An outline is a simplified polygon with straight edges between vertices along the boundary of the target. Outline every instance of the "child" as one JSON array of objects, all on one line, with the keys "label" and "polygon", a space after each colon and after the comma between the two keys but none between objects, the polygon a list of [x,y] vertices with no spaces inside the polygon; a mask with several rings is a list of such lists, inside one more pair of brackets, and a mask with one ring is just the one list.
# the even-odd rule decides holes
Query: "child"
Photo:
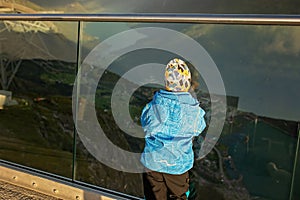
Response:
[{"label": "child", "polygon": [[[191,73],[184,61],[176,58],[170,61],[167,65],[165,71],[165,86],[166,90],[161,90],[155,93],[152,101],[146,105],[142,112],[141,118],[141,122],[145,135],[145,147],[140,160],[147,170],[144,176],[144,181],[148,183],[150,187],[145,189],[145,196],[147,200],[158,199],[156,200],[175,199],[186,199],[186,192],[188,191],[189,183],[188,171],[192,168],[194,160],[194,156],[192,148],[192,141],[194,136],[198,136],[206,126],[204,119],[204,110],[199,107],[199,102],[191,96],[188,91],[191,85]],[[147,193],[149,188],[152,193]],[[148,185],[144,183],[145,187]]]}]

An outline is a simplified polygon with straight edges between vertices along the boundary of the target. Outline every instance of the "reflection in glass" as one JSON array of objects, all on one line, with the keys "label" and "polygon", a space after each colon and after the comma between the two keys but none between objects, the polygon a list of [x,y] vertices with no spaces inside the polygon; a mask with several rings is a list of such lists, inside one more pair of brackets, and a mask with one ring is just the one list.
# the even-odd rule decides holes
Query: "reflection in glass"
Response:
[{"label": "reflection in glass", "polygon": [[[1,29],[0,38],[0,97],[5,98],[0,113],[0,158],[6,160],[60,175],[71,178],[74,127],[72,118],[71,97],[73,84],[75,79],[76,61],[76,48],[75,37],[73,40],[67,39],[65,33],[59,29],[53,30],[54,22],[4,21],[3,21],[0,25]],[[73,23],[73,31],[76,32],[77,25]]]},{"label": "reflection in glass", "polygon": [[[288,199],[291,194],[295,200],[299,198],[298,188],[299,182],[299,146],[297,162],[295,162],[299,132],[299,118],[298,103],[300,99],[299,89],[300,72],[299,68],[300,64],[299,27],[261,26],[244,26],[185,24],[138,24],[116,23],[85,23],[82,44],[82,61],[93,48],[107,38],[119,32],[140,27],[159,26],[178,31],[192,38],[204,47],[217,65],[225,84],[227,95],[227,116],[221,137],[212,152],[202,159],[197,158],[203,137],[195,139],[195,165],[191,172],[191,198],[204,197],[214,199]],[[76,180],[141,197],[143,196],[140,174],[123,173],[110,168],[100,163],[88,152],[78,138],[77,143],[76,166],[72,166],[73,138],[74,131],[71,104],[71,98],[76,68],[76,60],[77,24],[46,22],[38,24],[38,29],[30,22],[5,22],[1,24],[0,41],[0,158],[6,160],[68,177],[71,177],[72,168],[76,167]],[[130,152],[141,152],[144,144],[143,139],[134,137],[119,127],[112,113],[111,97],[116,84],[129,70],[146,63],[163,63],[178,55],[158,49],[140,49],[120,56],[106,69],[99,81],[95,97],[95,106],[99,123],[110,140],[116,145]],[[149,101],[156,90],[160,89],[161,85],[149,84],[138,88],[133,94],[128,105],[124,105],[129,111],[131,120],[124,123],[130,131],[134,125],[139,125],[139,119],[142,107]],[[206,117],[209,126],[211,114],[211,98],[201,73],[194,70],[193,94],[198,98],[207,113]],[[193,69],[193,60],[187,60],[189,66]],[[84,111],[84,99],[79,104]],[[146,74],[138,74],[148,78]],[[82,114],[79,109],[78,117]]]},{"label": "reflection in glass", "polygon": [[[96,40],[87,40],[83,39],[82,44],[90,44],[82,59],[97,45],[114,34],[121,31],[141,27],[156,27],[160,26],[178,31],[194,39],[206,49],[218,67],[224,82],[227,95],[227,116],[221,137],[212,152],[202,159],[196,158],[201,146],[201,138],[195,139],[195,164],[191,172],[191,198],[198,199],[198,197],[216,199],[289,199],[293,172],[294,160],[297,144],[297,123],[300,117],[297,109],[300,98],[299,92],[300,69],[300,48],[298,38],[300,31],[299,27],[259,26],[200,25],[190,24],[137,24],[115,23],[85,23],[85,35],[90,35]],[[134,137],[119,128],[112,113],[111,97],[115,86],[120,79],[124,79],[124,74],[135,67],[148,63],[157,63],[164,64],[173,57],[181,57],[172,52],[168,52],[158,49],[140,49],[124,54],[113,61],[99,78],[98,85],[95,96],[95,104],[98,120],[106,135],[115,145],[132,152],[141,152],[144,144],[143,139]],[[77,161],[76,180],[142,197],[141,178],[139,174],[132,174],[120,172],[109,168],[97,161],[78,140],[77,149]],[[150,100],[154,92],[162,87],[154,84],[149,84],[138,88],[133,94],[128,105],[122,105],[130,111],[131,119],[127,124],[129,129],[135,125],[139,125],[139,119],[142,107]],[[206,112],[207,121],[209,126],[211,111],[211,101],[206,84],[200,72],[194,71],[195,82],[193,94],[198,98]],[[189,66],[193,69],[193,60],[187,60]],[[148,74],[138,74],[146,78]]]}]

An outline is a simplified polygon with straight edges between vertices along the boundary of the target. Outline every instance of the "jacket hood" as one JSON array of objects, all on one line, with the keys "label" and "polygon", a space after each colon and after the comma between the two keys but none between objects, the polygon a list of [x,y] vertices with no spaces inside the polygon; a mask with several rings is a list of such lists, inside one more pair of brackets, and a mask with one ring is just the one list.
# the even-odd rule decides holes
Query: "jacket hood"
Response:
[{"label": "jacket hood", "polygon": [[194,98],[192,96],[189,92],[172,92],[164,90],[161,90],[156,93],[155,92],[154,101],[155,101],[163,98],[168,99],[171,101],[178,101],[182,104],[189,104],[191,106],[199,106],[199,102]]}]

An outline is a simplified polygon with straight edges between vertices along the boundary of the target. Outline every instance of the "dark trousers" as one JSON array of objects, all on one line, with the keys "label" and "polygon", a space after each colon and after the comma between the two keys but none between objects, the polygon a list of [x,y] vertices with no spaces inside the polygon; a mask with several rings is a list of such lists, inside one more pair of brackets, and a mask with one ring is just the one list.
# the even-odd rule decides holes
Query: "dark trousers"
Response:
[{"label": "dark trousers", "polygon": [[186,192],[188,191],[189,185],[189,175],[187,171],[186,173],[179,175],[175,175],[163,173],[153,171],[149,171],[143,174],[144,192],[146,200],[180,200],[185,200],[187,199]]}]

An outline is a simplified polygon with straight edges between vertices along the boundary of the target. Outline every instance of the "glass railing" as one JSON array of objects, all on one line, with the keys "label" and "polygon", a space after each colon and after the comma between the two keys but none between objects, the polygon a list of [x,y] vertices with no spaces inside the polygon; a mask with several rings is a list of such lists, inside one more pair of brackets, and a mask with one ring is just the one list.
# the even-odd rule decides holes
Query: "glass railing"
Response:
[{"label": "glass railing", "polygon": [[143,197],[142,167],[138,160],[144,146],[143,132],[139,120],[142,109],[151,99],[154,92],[163,88],[163,67],[171,58],[178,57],[186,60],[192,72],[193,86],[191,92],[200,102],[202,107],[206,112],[206,120],[208,127],[202,135],[194,141],[195,164],[191,170],[190,199],[280,199],[299,199],[300,169],[299,135],[300,67],[300,19],[296,15],[287,17],[232,15],[223,16],[211,15],[176,16],[172,15],[46,15],[1,15],[0,48],[0,109],[0,159],[68,178],[72,181],[130,195],[139,198]]}]

